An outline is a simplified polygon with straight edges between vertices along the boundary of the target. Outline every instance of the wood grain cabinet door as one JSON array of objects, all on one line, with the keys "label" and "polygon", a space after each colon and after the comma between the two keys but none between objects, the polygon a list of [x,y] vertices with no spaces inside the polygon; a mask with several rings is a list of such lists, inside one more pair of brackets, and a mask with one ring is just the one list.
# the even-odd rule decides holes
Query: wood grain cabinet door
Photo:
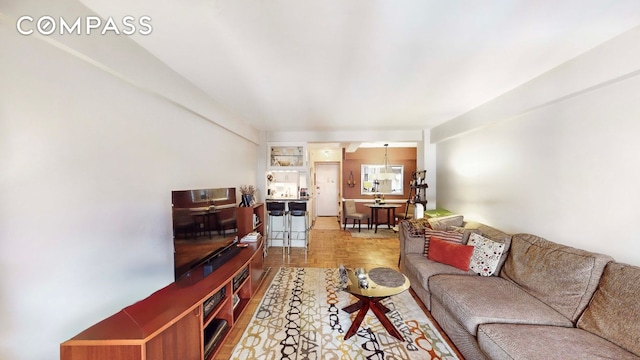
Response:
[{"label": "wood grain cabinet door", "polygon": [[201,318],[199,311],[194,311],[183,317],[171,326],[149,341],[146,348],[146,360],[171,360],[175,359],[186,360],[198,360],[202,359],[202,353],[203,349],[202,345]]}]

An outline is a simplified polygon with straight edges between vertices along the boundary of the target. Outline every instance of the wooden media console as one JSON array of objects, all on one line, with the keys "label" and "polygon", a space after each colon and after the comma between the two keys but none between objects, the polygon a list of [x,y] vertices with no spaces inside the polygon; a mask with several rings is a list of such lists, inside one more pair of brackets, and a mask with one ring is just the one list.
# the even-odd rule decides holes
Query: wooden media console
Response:
[{"label": "wooden media console", "polygon": [[[159,360],[163,359],[200,360],[209,360],[214,358],[230,330],[243,312],[265,277],[265,271],[263,263],[263,240],[261,236],[257,242],[251,243],[232,258],[210,274],[197,279],[191,276],[189,281],[175,282],[159,290],[148,297],[123,309],[83,331],[60,345],[60,360]],[[261,206],[252,207],[258,215],[262,224]],[[202,274],[202,268],[193,270]]]}]

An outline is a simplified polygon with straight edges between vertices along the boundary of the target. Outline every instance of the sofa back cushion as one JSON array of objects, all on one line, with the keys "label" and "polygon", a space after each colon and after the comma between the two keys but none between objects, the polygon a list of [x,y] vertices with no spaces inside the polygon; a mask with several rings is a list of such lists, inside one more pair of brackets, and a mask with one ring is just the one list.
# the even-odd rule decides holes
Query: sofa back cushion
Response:
[{"label": "sofa back cushion", "polygon": [[431,228],[435,230],[439,230],[446,231],[449,226],[462,226],[464,221],[463,215],[451,215],[449,216],[433,218],[428,218],[427,220]]},{"label": "sofa back cushion", "polygon": [[610,262],[605,269],[593,299],[577,323],[577,327],[595,334],[610,341],[640,357],[640,325],[640,277],[640,267],[633,266],[614,262]]},{"label": "sofa back cushion", "polygon": [[576,321],[588,304],[597,286],[605,266],[612,259],[608,256],[594,253],[558,244],[530,234],[517,234],[512,237],[511,248],[500,276],[516,283],[530,294],[548,305],[572,321]]}]

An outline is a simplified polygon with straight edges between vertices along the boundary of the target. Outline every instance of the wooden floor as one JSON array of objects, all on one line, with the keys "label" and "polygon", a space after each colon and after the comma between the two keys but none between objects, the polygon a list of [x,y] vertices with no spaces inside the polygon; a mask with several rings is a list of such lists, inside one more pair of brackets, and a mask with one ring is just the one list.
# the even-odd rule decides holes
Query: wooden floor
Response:
[{"label": "wooden floor", "polygon": [[[249,305],[231,331],[215,359],[228,359],[235,345],[240,339],[243,333],[274,275],[280,267],[338,267],[341,263],[346,267],[362,267],[366,268],[383,267],[398,269],[399,241],[397,237],[392,238],[374,239],[352,238],[349,232],[341,229],[335,217],[322,217],[317,219],[310,233],[309,247],[306,252],[301,248],[292,248],[290,256],[283,256],[282,248],[272,247],[268,249],[268,254],[265,260],[265,267],[271,268],[258,292],[252,299]],[[429,318],[437,325],[419,299],[412,293]],[[450,341],[446,339],[454,350],[456,349]],[[458,358],[462,359],[462,355],[458,354]]]}]

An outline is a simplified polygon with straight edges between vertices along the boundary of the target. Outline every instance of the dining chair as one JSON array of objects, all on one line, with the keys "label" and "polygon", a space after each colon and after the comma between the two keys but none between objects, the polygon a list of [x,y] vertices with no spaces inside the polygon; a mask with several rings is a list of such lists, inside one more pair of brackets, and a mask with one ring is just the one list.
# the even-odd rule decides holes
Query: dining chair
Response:
[{"label": "dining chair", "polygon": [[344,229],[345,231],[349,219],[353,219],[353,228],[355,228],[355,223],[357,219],[358,223],[358,231],[361,232],[361,224],[362,220],[367,220],[367,229],[371,228],[370,227],[370,219],[369,215],[365,213],[361,213],[357,212],[355,202],[355,201],[351,199],[349,200],[345,200],[345,214]]}]

